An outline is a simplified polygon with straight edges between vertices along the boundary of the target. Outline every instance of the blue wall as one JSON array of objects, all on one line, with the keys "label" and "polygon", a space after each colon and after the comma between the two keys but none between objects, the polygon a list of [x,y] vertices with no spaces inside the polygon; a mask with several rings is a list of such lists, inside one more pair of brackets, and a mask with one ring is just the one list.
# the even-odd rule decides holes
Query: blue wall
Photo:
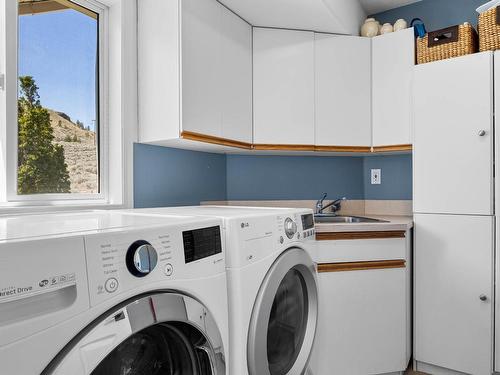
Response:
[{"label": "blue wall", "polygon": [[328,192],[330,197],[341,197],[345,196],[350,199],[363,199],[363,157],[328,157],[302,156],[275,156],[227,155],[227,200],[301,200],[318,199],[324,192]]},{"label": "blue wall", "polygon": [[[411,155],[399,155],[395,156],[385,155],[383,156],[375,156],[365,157],[363,166],[364,180],[364,198],[368,200],[412,200],[412,160]],[[381,169],[381,185],[371,185],[371,169]]]},{"label": "blue wall", "polygon": [[198,205],[200,201],[209,200],[226,200],[226,155],[190,151],[140,144],[134,144],[134,207],[145,207],[191,205]]},{"label": "blue wall", "polygon": [[388,22],[392,24],[399,18],[406,19],[408,23],[415,17],[421,18],[424,22],[428,31],[436,30],[466,22],[477,25],[478,15],[475,10],[479,6],[487,2],[487,0],[424,0],[405,6],[397,8],[373,15],[378,20],[382,23]]},{"label": "blue wall", "polygon": [[[412,174],[411,155],[352,157],[226,155],[190,151],[139,144],[134,146],[134,198],[136,207],[196,205],[201,201],[212,200],[271,200],[318,199],[323,192],[328,192],[331,198],[345,196],[349,199],[412,199]],[[370,185],[370,168],[382,168],[382,185]]]}]

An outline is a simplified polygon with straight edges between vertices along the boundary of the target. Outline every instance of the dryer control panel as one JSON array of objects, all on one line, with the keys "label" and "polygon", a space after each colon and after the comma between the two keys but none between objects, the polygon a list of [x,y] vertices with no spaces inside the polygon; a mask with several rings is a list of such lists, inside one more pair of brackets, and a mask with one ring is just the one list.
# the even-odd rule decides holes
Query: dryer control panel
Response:
[{"label": "dryer control panel", "polygon": [[226,263],[229,268],[238,268],[258,261],[269,256],[277,251],[284,250],[290,247],[297,246],[308,248],[312,245],[315,237],[314,221],[312,210],[304,209],[292,209],[284,211],[280,214],[268,214],[260,216],[252,216],[229,220],[227,224],[228,226],[227,249],[233,249],[226,254]]},{"label": "dryer control panel", "polygon": [[208,277],[225,272],[225,265],[222,238],[221,234],[222,222],[218,219],[202,219],[195,224],[188,224],[102,233],[86,236],[85,241],[89,279],[90,299],[91,305],[95,305],[111,297],[130,290],[143,288],[150,290],[158,283],[158,288],[168,288],[168,280],[190,279]]}]

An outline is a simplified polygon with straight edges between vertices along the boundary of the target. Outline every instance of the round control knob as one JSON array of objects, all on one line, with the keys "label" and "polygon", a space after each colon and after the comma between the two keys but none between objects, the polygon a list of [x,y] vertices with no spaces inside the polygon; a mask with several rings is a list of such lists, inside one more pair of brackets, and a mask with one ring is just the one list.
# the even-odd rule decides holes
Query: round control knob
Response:
[{"label": "round control knob", "polygon": [[284,226],[285,230],[285,233],[289,239],[292,239],[297,231],[297,226],[295,222],[290,218],[286,218]]},{"label": "round control knob", "polygon": [[134,276],[139,277],[143,277],[149,274],[156,267],[158,260],[158,256],[156,251],[152,245],[148,241],[140,240],[136,241],[129,246],[126,256],[126,264],[128,269]]}]

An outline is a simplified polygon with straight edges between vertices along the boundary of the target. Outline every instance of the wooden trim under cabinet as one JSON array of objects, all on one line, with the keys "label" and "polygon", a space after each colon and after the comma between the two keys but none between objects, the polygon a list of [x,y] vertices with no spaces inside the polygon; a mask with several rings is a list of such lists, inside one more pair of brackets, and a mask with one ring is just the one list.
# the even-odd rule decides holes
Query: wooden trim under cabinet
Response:
[{"label": "wooden trim under cabinet", "polygon": [[316,241],[339,240],[346,240],[369,239],[378,239],[401,238],[405,238],[407,232],[403,231],[361,231],[357,232],[316,232]]},{"label": "wooden trim under cabinet", "polygon": [[252,149],[252,145],[253,144],[214,136],[213,136],[187,131],[181,131],[181,138],[189,140],[207,143],[225,146],[239,148],[244,149],[248,149],[248,150]]},{"label": "wooden trim under cabinet", "polygon": [[332,263],[321,263],[317,265],[317,272],[320,273],[338,272],[353,271],[366,270],[383,269],[406,268],[406,261],[402,259],[397,260],[389,260],[367,261],[350,262]]},{"label": "wooden trim under cabinet", "polygon": [[331,146],[321,145],[318,145],[314,146],[314,151],[321,152],[348,152],[357,153],[355,152],[362,153],[370,153],[371,151],[371,147],[369,146]]},{"label": "wooden trim under cabinet", "polygon": [[376,153],[383,152],[389,152],[406,151],[410,151],[414,150],[412,144],[402,144],[398,145],[391,145],[377,146],[373,146],[372,151],[372,152]]},{"label": "wooden trim under cabinet", "polygon": [[271,151],[314,151],[316,146],[312,145],[286,144],[285,144],[254,144],[252,148],[256,150]]}]

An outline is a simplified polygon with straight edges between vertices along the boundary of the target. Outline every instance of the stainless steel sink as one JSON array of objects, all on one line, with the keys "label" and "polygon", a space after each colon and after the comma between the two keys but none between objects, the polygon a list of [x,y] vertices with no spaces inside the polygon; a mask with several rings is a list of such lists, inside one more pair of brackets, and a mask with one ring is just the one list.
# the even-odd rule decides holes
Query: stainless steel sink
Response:
[{"label": "stainless steel sink", "polygon": [[316,223],[383,223],[387,221],[370,218],[353,216],[330,215],[326,214],[319,214],[314,217]]}]

